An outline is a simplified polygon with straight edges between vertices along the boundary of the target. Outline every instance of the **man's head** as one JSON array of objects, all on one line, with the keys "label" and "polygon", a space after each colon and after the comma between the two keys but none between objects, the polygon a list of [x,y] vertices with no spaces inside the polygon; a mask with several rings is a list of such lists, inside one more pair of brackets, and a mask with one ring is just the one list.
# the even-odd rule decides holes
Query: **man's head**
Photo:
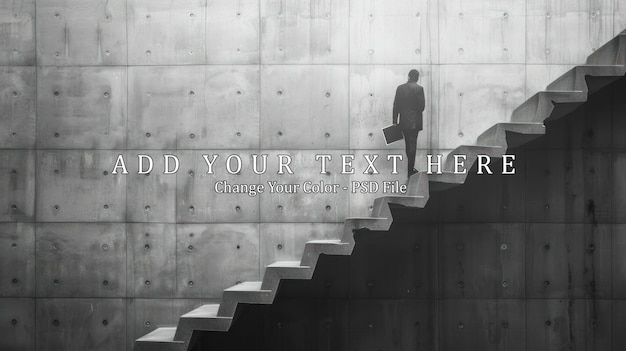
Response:
[{"label": "man's head", "polygon": [[415,69],[411,69],[408,74],[409,80],[411,82],[417,82],[419,78],[419,72]]}]

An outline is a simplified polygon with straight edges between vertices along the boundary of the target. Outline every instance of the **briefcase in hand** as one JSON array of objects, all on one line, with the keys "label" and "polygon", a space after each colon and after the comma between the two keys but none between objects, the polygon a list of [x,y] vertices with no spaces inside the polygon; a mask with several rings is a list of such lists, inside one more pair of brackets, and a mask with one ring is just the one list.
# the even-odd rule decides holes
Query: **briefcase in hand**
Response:
[{"label": "briefcase in hand", "polygon": [[399,125],[392,125],[388,127],[382,129],[386,142],[387,146],[388,145],[396,141],[403,139],[403,136],[402,131]]}]

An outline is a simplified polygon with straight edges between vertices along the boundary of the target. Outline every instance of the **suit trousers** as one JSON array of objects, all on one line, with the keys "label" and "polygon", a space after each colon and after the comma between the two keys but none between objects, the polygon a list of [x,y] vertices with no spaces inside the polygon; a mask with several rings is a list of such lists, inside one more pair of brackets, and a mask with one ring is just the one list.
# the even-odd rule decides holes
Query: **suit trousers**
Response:
[{"label": "suit trousers", "polygon": [[408,165],[408,174],[415,166],[415,161],[417,145],[417,140],[418,134],[420,130],[418,129],[402,129],[403,137],[404,135],[406,153],[407,157]]}]

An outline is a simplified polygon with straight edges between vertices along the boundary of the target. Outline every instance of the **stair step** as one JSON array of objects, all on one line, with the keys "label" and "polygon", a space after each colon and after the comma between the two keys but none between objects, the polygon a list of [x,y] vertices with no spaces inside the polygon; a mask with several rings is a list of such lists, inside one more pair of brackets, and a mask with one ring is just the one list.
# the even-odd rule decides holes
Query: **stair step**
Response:
[{"label": "stair step", "polygon": [[275,291],[266,289],[262,289],[262,281],[251,281],[247,282],[243,282],[224,290],[221,303],[218,310],[217,315],[222,316],[231,317],[235,315],[236,308],[239,303],[258,304],[268,304],[273,302]]},{"label": "stair step", "polygon": [[581,90],[585,92],[589,92],[585,78],[586,76],[603,77],[618,77],[615,79],[618,79],[626,74],[626,67],[622,65],[584,65],[580,66],[576,66],[548,85],[546,90],[551,91],[566,91]]},{"label": "stair step", "polygon": [[550,117],[555,107],[554,103],[563,104],[571,104],[574,108],[587,101],[587,95],[586,91],[580,90],[552,90],[548,91],[540,91],[524,102],[512,112],[511,121],[516,122],[541,123],[549,117]]},{"label": "stair step", "polygon": [[335,255],[349,255],[352,251],[351,244],[340,240],[327,239],[329,240],[313,240],[306,242],[304,251],[301,262],[302,266],[309,266],[313,268],[315,267],[320,254]]},{"label": "stair step", "polygon": [[313,274],[313,269],[308,266],[302,266],[300,261],[279,261],[266,266],[262,287],[262,289],[276,289],[281,280],[292,279],[311,279]]},{"label": "stair step", "polygon": [[302,266],[300,265],[300,261],[278,261],[266,266],[266,268],[310,268],[308,267]]},{"label": "stair step", "polygon": [[392,221],[392,217],[347,217],[344,221],[344,225],[343,232],[342,241],[354,245],[354,232],[359,229],[380,230],[388,230],[390,226]]},{"label": "stair step", "polygon": [[186,350],[187,346],[184,341],[175,341],[174,338],[177,327],[162,327],[156,329],[148,334],[136,340],[134,350],[137,351],[179,351]]},{"label": "stair step", "polygon": [[603,64],[616,65],[626,65],[626,34],[623,32],[611,40],[592,53],[587,59],[587,64],[592,65],[599,65]]},{"label": "stair step", "polygon": [[175,340],[190,340],[192,334],[194,330],[209,331],[226,331],[229,329],[232,322],[232,317],[224,317],[218,316],[219,304],[205,304],[181,316],[179,319],[178,327],[176,331]]},{"label": "stair step", "polygon": [[154,330],[148,334],[136,340],[139,342],[164,343],[174,343],[181,344],[185,342],[180,341],[174,341],[174,336],[176,331],[176,327],[161,327]]},{"label": "stair step", "polygon": [[181,318],[212,318],[217,317],[217,312],[219,308],[219,304],[205,304],[181,316]]},{"label": "stair step", "polygon": [[545,134],[545,127],[543,123],[539,122],[505,122],[503,123],[498,123],[491,127],[480,135],[477,139],[477,144],[486,145],[500,145],[510,147],[514,145],[509,145],[506,139],[506,132],[528,135],[541,135]]},{"label": "stair step", "polygon": [[237,284],[228,288],[223,291],[227,292],[234,292],[255,291],[260,291],[262,282],[260,281],[248,281]]},{"label": "stair step", "polygon": [[390,195],[392,196],[387,196],[376,198],[374,202],[372,213],[374,216],[391,218],[391,212],[388,204],[400,205],[408,207],[420,208],[424,207],[428,199],[427,197],[423,196],[412,196]]}]

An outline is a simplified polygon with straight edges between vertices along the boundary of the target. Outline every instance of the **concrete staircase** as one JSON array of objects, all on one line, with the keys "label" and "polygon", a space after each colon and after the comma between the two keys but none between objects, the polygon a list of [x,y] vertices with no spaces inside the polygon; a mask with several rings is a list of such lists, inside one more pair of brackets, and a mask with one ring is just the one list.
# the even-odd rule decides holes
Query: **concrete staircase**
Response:
[{"label": "concrete staircase", "polygon": [[[441,174],[428,174],[421,172],[409,178],[407,195],[401,196],[386,196],[375,199],[371,217],[346,217],[341,238],[334,240],[316,240],[307,242],[301,260],[276,262],[266,267],[263,281],[242,283],[225,290],[220,304],[204,305],[180,317],[177,326],[159,328],[136,341],[134,350],[187,350],[190,345],[193,331],[228,331],[233,321],[238,304],[273,304],[281,279],[311,279],[320,255],[350,255],[355,247],[354,232],[361,229],[387,231],[393,221],[389,204],[421,208],[428,202],[430,191],[442,190],[464,183],[468,174],[453,174],[454,160],[452,155],[468,155],[465,164],[469,170],[479,155],[488,155],[493,158],[503,157],[508,148],[531,140],[545,133],[544,120],[563,117],[587,101],[588,95],[623,77],[626,72],[626,31],[616,37],[588,57],[586,64],[573,68],[549,85],[546,90],[537,93],[513,111],[510,122],[497,123],[478,137],[476,145],[462,145],[452,151],[445,160]],[[587,77],[594,78],[587,81]]]}]

